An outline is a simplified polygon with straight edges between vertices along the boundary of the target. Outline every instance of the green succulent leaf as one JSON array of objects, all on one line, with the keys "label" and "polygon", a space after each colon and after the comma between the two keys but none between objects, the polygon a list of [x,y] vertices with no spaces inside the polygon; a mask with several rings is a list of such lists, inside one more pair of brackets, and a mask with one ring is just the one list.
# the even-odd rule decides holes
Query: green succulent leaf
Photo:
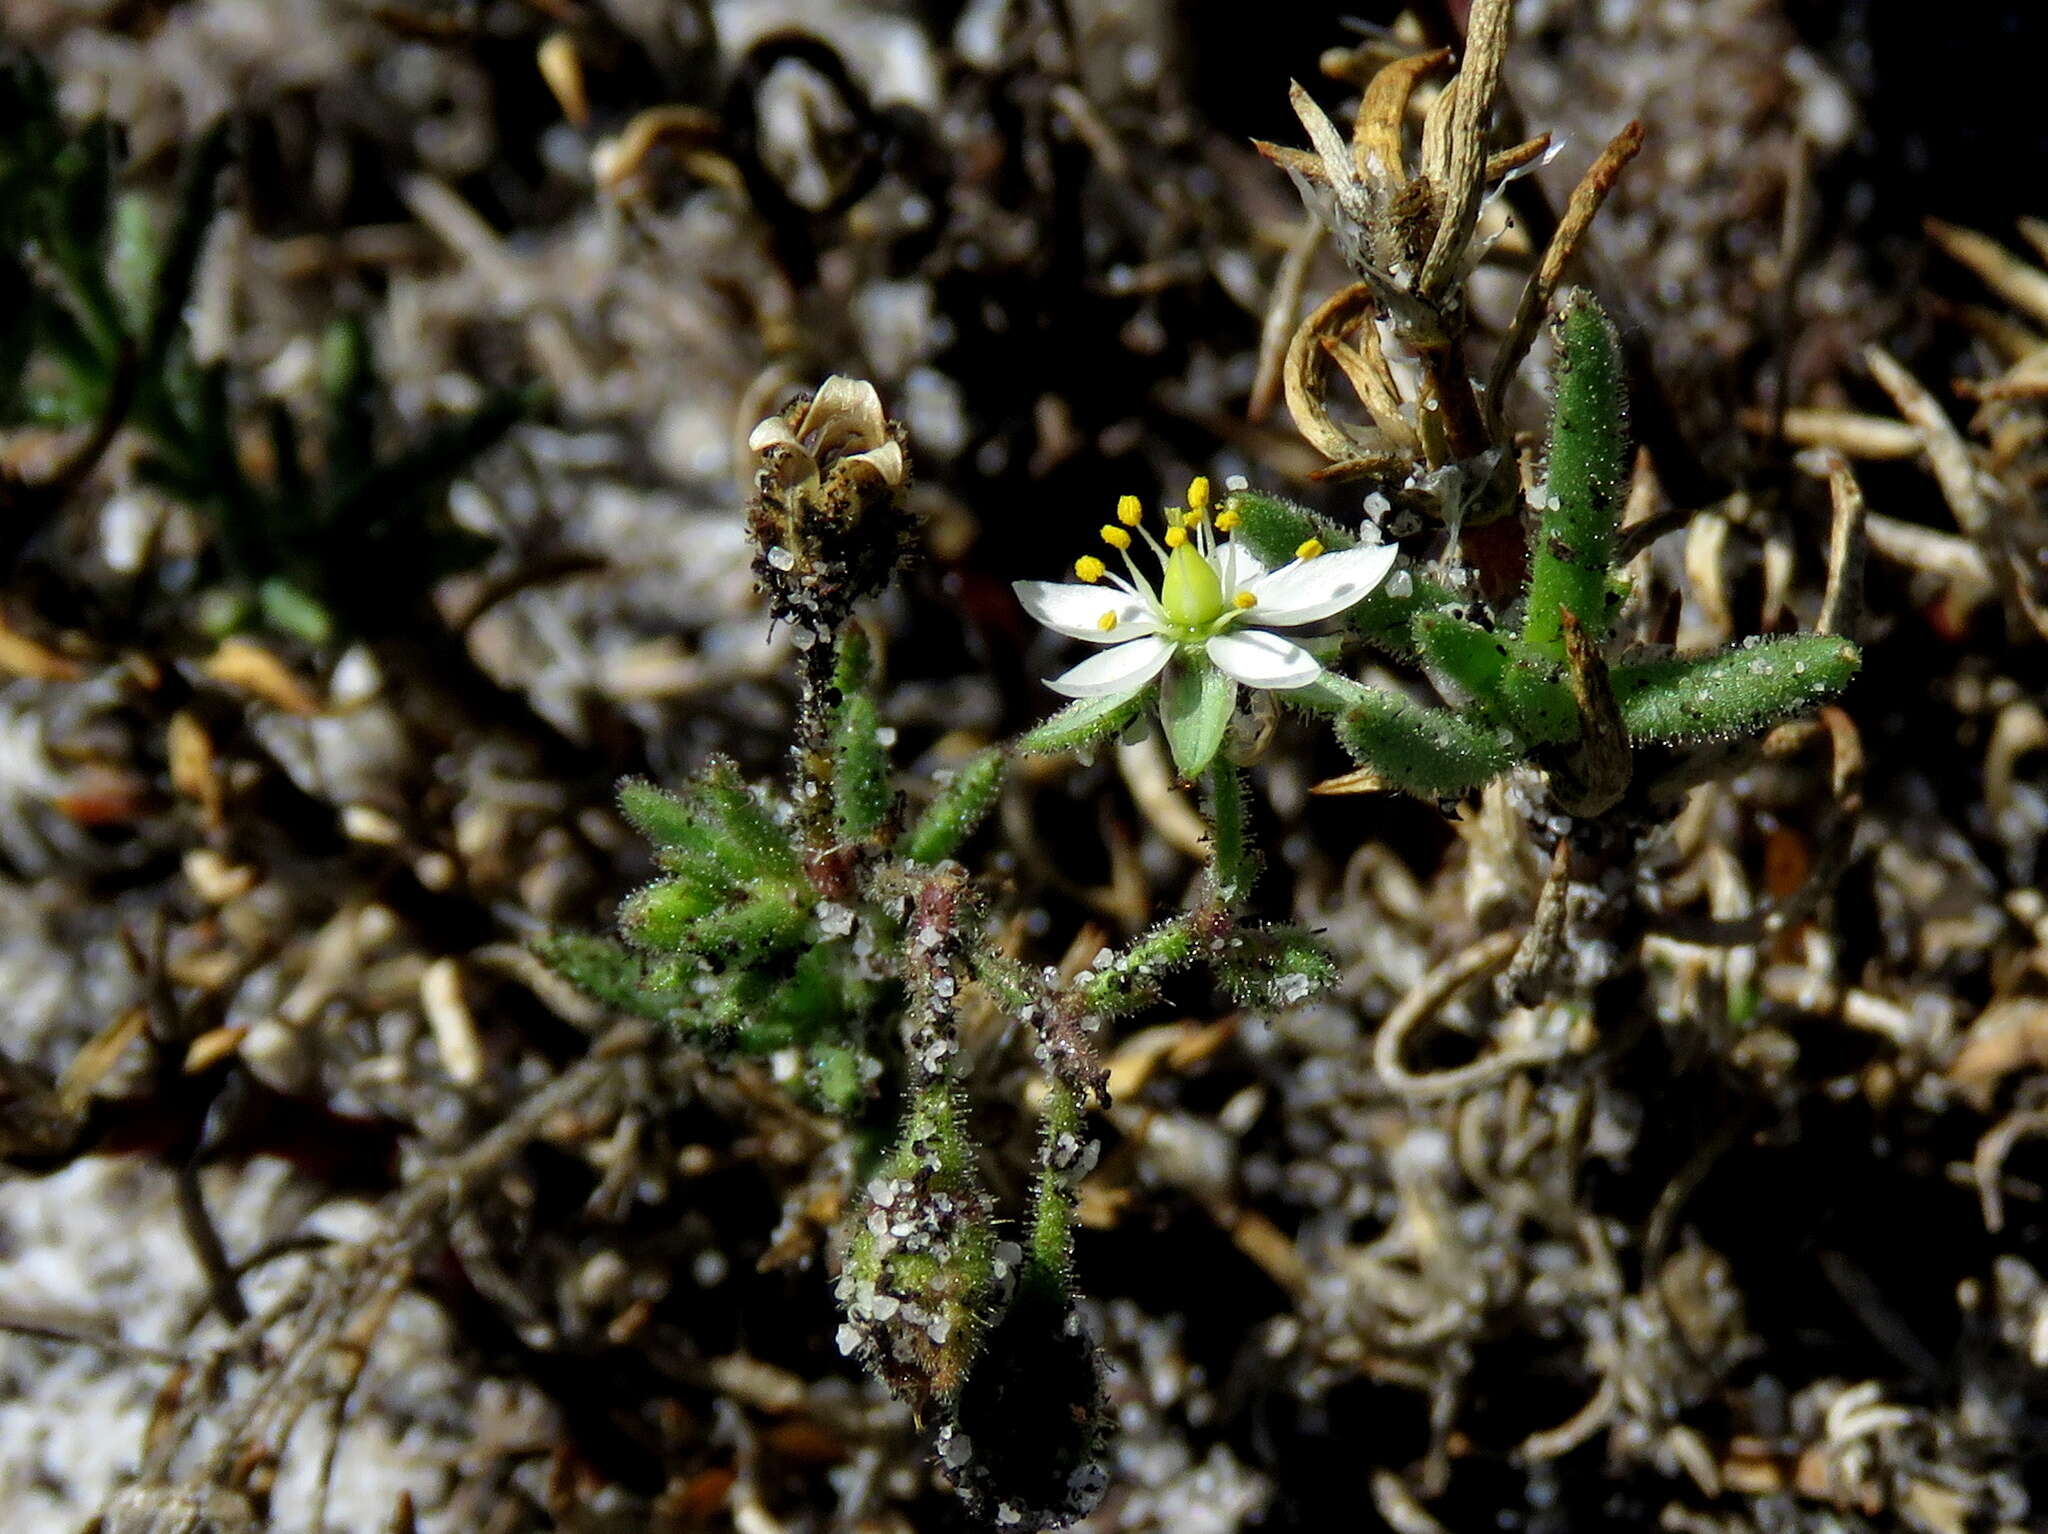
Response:
[{"label": "green succulent leaf", "polygon": [[689,942],[692,924],[723,905],[723,892],[687,875],[677,875],[657,881],[633,893],[620,905],[618,921],[621,932],[635,946],[651,952],[672,953],[682,950]]},{"label": "green succulent leaf", "polygon": [[1250,841],[1245,787],[1242,774],[1235,766],[1218,757],[1208,771],[1211,867],[1211,876],[1218,896],[1227,906],[1240,906],[1250,897],[1259,873],[1259,858]]},{"label": "green succulent leaf", "polygon": [[787,896],[762,895],[748,898],[708,913],[689,925],[678,944],[720,969],[764,964],[778,957],[805,948],[815,941],[816,929],[809,911]]},{"label": "green succulent leaf", "polygon": [[1127,950],[1093,967],[1086,979],[1077,983],[1084,1011],[1111,1017],[1125,1015],[1151,1003],[1159,994],[1160,983],[1169,975],[1189,967],[1200,958],[1192,916],[1182,915],[1164,922],[1136,940]]},{"label": "green succulent leaf", "polygon": [[1560,609],[1570,609],[1595,643],[1607,637],[1617,602],[1611,601],[1610,567],[1629,471],[1625,372],[1617,333],[1592,297],[1581,289],[1566,296],[1558,323],[1559,356],[1548,465],[1548,495],[1533,548],[1533,567],[1523,637],[1534,650],[1562,659],[1564,645]]},{"label": "green succulent leaf", "polygon": [[832,735],[834,813],[839,837],[849,841],[872,839],[892,821],[895,810],[895,795],[889,780],[889,759],[881,740],[879,712],[871,688],[872,655],[866,634],[857,624],[849,624],[841,639],[835,682],[840,697],[833,710]]},{"label": "green succulent leaf", "polygon": [[961,766],[919,817],[902,844],[903,856],[910,862],[928,867],[955,855],[990,811],[1001,789],[1008,758],[1000,748],[988,748]]},{"label": "green succulent leaf", "polygon": [[1425,706],[1387,690],[1365,688],[1338,725],[1339,740],[1356,759],[1391,786],[1429,800],[1453,798],[1475,789],[1507,769],[1523,754],[1524,747],[1512,734],[1473,718]]},{"label": "green succulent leaf", "polygon": [[1334,985],[1339,975],[1337,964],[1321,941],[1308,930],[1291,926],[1270,926],[1243,931],[1228,956],[1217,963],[1219,978],[1239,1005],[1275,1008],[1295,1005]]},{"label": "green succulent leaf", "polygon": [[1519,643],[1501,680],[1500,695],[1506,714],[1516,730],[1530,741],[1554,745],[1568,744],[1579,740],[1583,728],[1565,664]]},{"label": "green succulent leaf", "polygon": [[1085,698],[1068,705],[1017,739],[1017,749],[1028,754],[1050,754],[1087,749],[1122,732],[1149,706],[1158,689],[1150,685],[1131,695]]},{"label": "green succulent leaf", "polygon": [[621,1012],[665,1022],[675,1019],[682,999],[678,993],[652,982],[643,958],[614,939],[591,934],[564,932],[545,935],[533,941],[534,952],[555,972],[593,998]]},{"label": "green succulent leaf", "polygon": [[1499,718],[1506,712],[1500,690],[1515,650],[1512,638],[1483,628],[1467,619],[1440,612],[1423,614],[1415,620],[1413,630],[1422,661],[1451,697],[1466,699],[1490,717]]},{"label": "green succulent leaf", "polygon": [[1612,667],[1611,683],[1632,741],[1696,743],[1727,739],[1767,729],[1818,706],[1844,689],[1861,666],[1861,651],[1850,641],[1830,635],[1799,635],[1757,639],[1708,655],[1637,662]]},{"label": "green succulent leaf", "polygon": [[1101,1463],[1111,1423],[1095,1344],[1075,1308],[1070,1275],[1076,1169],[1091,1142],[1073,1092],[1055,1080],[1049,1088],[1042,1124],[1041,1163],[1014,1299],[986,1336],[981,1355],[939,1433],[937,1452],[971,1506],[990,1526],[1032,1529],[1063,1527],[1093,1510],[1108,1482]]}]

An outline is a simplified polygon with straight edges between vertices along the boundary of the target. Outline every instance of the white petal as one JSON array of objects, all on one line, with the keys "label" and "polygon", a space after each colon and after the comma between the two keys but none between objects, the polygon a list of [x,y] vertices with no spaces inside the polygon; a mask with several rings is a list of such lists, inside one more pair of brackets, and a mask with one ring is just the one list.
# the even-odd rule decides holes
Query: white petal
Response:
[{"label": "white petal", "polygon": [[1165,666],[1176,648],[1162,637],[1150,635],[1120,644],[1093,656],[1046,684],[1057,692],[1075,698],[1131,694],[1152,680]]},{"label": "white petal", "polygon": [[1289,626],[1307,623],[1339,613],[1363,599],[1381,582],[1398,558],[1398,546],[1387,544],[1375,546],[1360,545],[1292,562],[1250,582],[1248,588],[1257,599],[1257,606],[1247,614],[1247,622],[1265,626]]},{"label": "white petal", "polygon": [[[1137,596],[1105,585],[1021,581],[1013,583],[1013,590],[1029,615],[1041,624],[1065,636],[1099,644],[1115,644],[1154,633],[1158,626],[1154,615]],[[1107,631],[1099,623],[1105,611],[1116,615],[1116,624]]]},{"label": "white petal", "polygon": [[1247,588],[1252,582],[1266,573],[1267,568],[1248,547],[1233,540],[1224,543],[1217,551],[1215,562],[1226,590],[1234,591]]},{"label": "white petal", "polygon": [[1206,648],[1207,657],[1223,673],[1240,683],[1255,688],[1284,690],[1306,686],[1322,675],[1322,667],[1306,649],[1277,635],[1258,629],[1229,631],[1209,639]]}]

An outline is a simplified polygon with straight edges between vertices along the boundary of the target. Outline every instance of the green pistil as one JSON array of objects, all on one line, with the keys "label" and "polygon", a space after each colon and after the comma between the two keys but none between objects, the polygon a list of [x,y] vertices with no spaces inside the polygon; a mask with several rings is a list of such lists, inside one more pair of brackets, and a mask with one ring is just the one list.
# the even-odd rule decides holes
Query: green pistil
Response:
[{"label": "green pistil", "polygon": [[1166,562],[1159,597],[1161,609],[1168,623],[1183,630],[1199,630],[1224,614],[1225,604],[1221,581],[1213,564],[1193,544],[1184,544],[1172,551]]}]

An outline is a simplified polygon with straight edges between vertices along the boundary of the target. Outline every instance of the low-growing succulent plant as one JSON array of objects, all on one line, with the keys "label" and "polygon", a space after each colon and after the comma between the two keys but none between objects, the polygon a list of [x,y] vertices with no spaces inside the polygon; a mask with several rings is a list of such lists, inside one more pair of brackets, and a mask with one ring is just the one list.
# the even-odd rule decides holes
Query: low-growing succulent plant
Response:
[{"label": "low-growing succulent plant", "polygon": [[[853,1162],[838,1266],[839,1342],[935,1427],[938,1460],[969,1502],[995,1527],[1056,1527],[1086,1512],[1102,1492],[1105,1419],[1095,1352],[1074,1302],[1074,1189],[1096,1155],[1086,1115],[1107,1104],[1093,1034],[1157,1001],[1169,977],[1204,969],[1245,1005],[1291,1005],[1335,978],[1313,934],[1248,919],[1259,867],[1232,727],[1247,689],[1321,717],[1377,786],[1450,801],[1525,763],[1541,771],[1565,813],[1592,821],[1623,805],[1646,753],[1751,735],[1834,695],[1859,667],[1857,647],[1832,633],[1755,639],[1714,655],[1609,654],[1626,589],[1617,554],[1629,463],[1626,396],[1616,332],[1586,293],[1561,302],[1548,462],[1525,507],[1495,388],[1483,403],[1465,370],[1462,285],[1483,200],[1545,145],[1484,155],[1485,115],[1505,40],[1505,6],[1486,0],[1454,117],[1416,179],[1396,174],[1409,89],[1442,55],[1391,65],[1367,92],[1360,147],[1383,157],[1365,171],[1314,104],[1296,95],[1317,152],[1273,151],[1335,230],[1361,281],[1303,323],[1291,360],[1321,348],[1360,386],[1376,425],[1368,439],[1337,427],[1311,395],[1308,363],[1290,362],[1290,402],[1336,478],[1376,476],[1433,519],[1424,566],[1373,517],[1354,529],[1233,478],[1221,499],[1198,477],[1156,535],[1130,495],[1099,534],[1122,571],[1096,553],[1075,561],[1073,582],[1017,581],[1017,597],[1038,622],[1099,650],[1047,683],[1073,701],[1011,743],[976,755],[944,782],[902,783],[889,762],[877,666],[857,609],[884,589],[915,547],[905,442],[870,385],[836,377],[755,429],[754,574],[794,645],[798,684],[789,782],[757,788],[720,760],[674,791],[628,782],[620,805],[653,845],[661,876],[621,905],[618,938],[558,934],[541,951],[570,979],[617,1007],[665,1022],[708,1053],[768,1058],[793,1092],[871,1132]],[[961,861],[1015,754],[1085,751],[1150,728],[1157,718],[1180,778],[1202,787],[1208,868],[1192,904],[1067,978],[1032,965],[997,942],[987,895]],[[1029,1210],[1009,1219],[984,1180],[959,1023],[974,993],[1033,1035],[1044,1080],[1039,1164]],[[1355,680],[1342,662],[1355,640],[1426,673],[1445,707]],[[1401,197],[1437,178],[1457,195],[1404,244],[1365,238]],[[1502,377],[1525,355],[1586,212],[1525,299]],[[1414,411],[1400,402],[1377,336],[1383,313],[1429,386]],[[1631,128],[1602,157],[1609,182],[1640,138]]]},{"label": "low-growing succulent plant", "polygon": [[[1072,1282],[1075,1185],[1097,1154],[1086,1115],[1107,1102],[1091,1039],[1102,1026],[1154,1004],[1173,975],[1205,968],[1242,1000],[1284,1005],[1329,982],[1333,966],[1305,931],[1254,924],[1247,914],[1256,871],[1239,774],[1210,743],[1199,754],[1213,829],[1209,874],[1194,905],[1068,978],[1022,960],[998,943],[986,898],[959,859],[1000,793],[1011,750],[1059,752],[1121,727],[1154,693],[1150,685],[969,758],[942,781],[900,786],[889,760],[875,661],[856,608],[885,588],[916,542],[903,497],[909,467],[900,428],[886,419],[872,385],[836,377],[763,424],[752,437],[761,464],[750,514],[760,584],[795,642],[799,684],[789,784],[750,786],[730,762],[712,761],[674,791],[631,780],[620,790],[622,812],[651,842],[661,876],[622,902],[618,937],[557,933],[539,946],[558,971],[613,1007],[662,1021],[709,1054],[762,1057],[803,1100],[875,1132],[854,1168],[837,1289],[844,1315],[839,1342],[936,1427],[939,1462],[966,1497],[999,1527],[1056,1527],[1087,1511],[1102,1491],[1105,1426],[1094,1348],[1075,1306]],[[1045,1079],[1039,1168],[1028,1211],[1007,1219],[982,1179],[957,1028],[972,992],[1031,1033]],[[1220,580],[1213,537],[1184,522],[1176,544]],[[1239,576],[1241,590],[1285,592],[1285,581]],[[1373,558],[1330,565],[1350,585]],[[1170,617],[1182,593],[1153,596]],[[1228,698],[1205,730],[1228,725]]]}]

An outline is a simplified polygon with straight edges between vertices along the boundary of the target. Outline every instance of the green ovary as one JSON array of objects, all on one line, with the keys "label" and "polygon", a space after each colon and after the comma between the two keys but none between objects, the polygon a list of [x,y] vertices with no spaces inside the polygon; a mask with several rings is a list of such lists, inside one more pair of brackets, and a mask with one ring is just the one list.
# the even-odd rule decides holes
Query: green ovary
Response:
[{"label": "green ovary", "polygon": [[1160,608],[1169,623],[1179,628],[1196,629],[1212,622],[1223,613],[1225,604],[1220,579],[1213,565],[1192,544],[1184,544],[1172,552],[1167,559],[1160,591]]}]

